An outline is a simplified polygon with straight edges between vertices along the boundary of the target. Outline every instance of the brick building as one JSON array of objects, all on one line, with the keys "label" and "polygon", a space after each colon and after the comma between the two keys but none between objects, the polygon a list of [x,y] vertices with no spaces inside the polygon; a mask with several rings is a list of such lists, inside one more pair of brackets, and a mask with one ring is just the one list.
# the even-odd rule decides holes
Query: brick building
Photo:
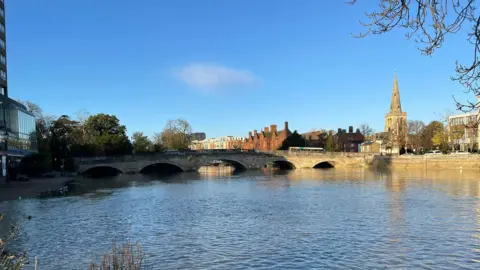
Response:
[{"label": "brick building", "polygon": [[302,136],[306,141],[306,146],[309,147],[325,148],[325,141],[328,135],[329,134],[325,131],[322,130],[318,131],[313,131],[301,134]]},{"label": "brick building", "polygon": [[256,129],[252,132],[249,132],[249,134],[243,145],[243,149],[254,150],[252,149],[264,151],[275,150],[281,147],[283,142],[286,138],[292,134],[288,126],[288,122],[285,122],[283,130],[277,131],[277,125],[270,125],[270,128],[266,127],[258,133]]},{"label": "brick building", "polygon": [[361,144],[365,141],[365,137],[361,133],[359,129],[357,128],[355,132],[353,130],[353,126],[349,126],[348,132],[344,129],[339,128],[337,133],[336,136],[336,142],[337,148],[339,151],[346,152],[359,152],[359,148]]}]

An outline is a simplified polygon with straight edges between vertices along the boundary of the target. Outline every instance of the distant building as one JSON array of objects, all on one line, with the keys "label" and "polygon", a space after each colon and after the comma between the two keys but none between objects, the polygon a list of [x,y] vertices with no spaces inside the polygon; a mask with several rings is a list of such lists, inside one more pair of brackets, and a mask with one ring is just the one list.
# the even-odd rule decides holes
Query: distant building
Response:
[{"label": "distant building", "polygon": [[360,145],[360,152],[369,153],[382,153],[382,146],[381,142],[377,141],[366,141]]},{"label": "distant building", "polygon": [[328,135],[329,134],[325,131],[321,130],[322,131],[314,131],[301,134],[303,138],[304,138],[306,142],[306,146],[309,147],[325,148],[325,141]]},{"label": "distant building", "polygon": [[241,137],[228,136],[224,136],[224,137],[204,139],[205,140],[195,140],[191,142],[190,147],[191,150],[224,150],[241,149],[243,143],[245,139]]},{"label": "distant building", "polygon": [[339,150],[343,152],[359,152],[360,148],[360,146],[365,140],[365,138],[363,134],[362,135],[358,127],[354,133],[353,126],[349,126],[348,132],[344,129],[339,128],[335,136],[336,140],[335,141],[338,151]]},{"label": "distant building", "polygon": [[282,145],[283,141],[293,133],[289,129],[288,122],[284,122],[284,129],[279,131],[277,129],[277,125],[272,124],[270,127],[266,127],[258,133],[255,129],[253,133],[251,131],[243,145],[243,149],[252,150],[268,151],[275,150],[279,149]]},{"label": "distant building", "polygon": [[449,116],[447,130],[448,130],[449,142],[453,143],[455,150],[466,151],[470,151],[474,149],[478,149],[479,142],[478,131],[478,112],[471,112],[457,115]]},{"label": "distant building", "polygon": [[195,132],[190,134],[191,138],[192,141],[196,140],[198,141],[205,140],[206,138],[206,133],[202,132]]}]

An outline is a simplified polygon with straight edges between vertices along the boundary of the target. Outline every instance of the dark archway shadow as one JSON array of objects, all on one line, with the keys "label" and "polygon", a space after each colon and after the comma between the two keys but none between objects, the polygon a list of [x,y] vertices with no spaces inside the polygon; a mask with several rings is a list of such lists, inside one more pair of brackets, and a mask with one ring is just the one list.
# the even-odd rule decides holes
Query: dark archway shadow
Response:
[{"label": "dark archway shadow", "polygon": [[335,167],[334,164],[331,163],[327,161],[323,161],[325,162],[321,162],[317,164],[312,168],[316,169],[330,169]]},{"label": "dark archway shadow", "polygon": [[111,177],[119,175],[123,173],[118,169],[113,167],[107,166],[99,166],[88,169],[80,174],[86,177],[93,178]]},{"label": "dark archway shadow", "polygon": [[277,160],[279,161],[275,161],[274,164],[275,168],[279,169],[280,170],[292,170],[296,169],[295,165],[292,163],[288,161],[284,160]]},{"label": "dark archway shadow", "polygon": [[181,168],[175,165],[167,163],[156,163],[147,166],[141,169],[140,172],[141,173],[145,175],[154,176],[162,176],[175,174],[184,172],[185,171]]}]

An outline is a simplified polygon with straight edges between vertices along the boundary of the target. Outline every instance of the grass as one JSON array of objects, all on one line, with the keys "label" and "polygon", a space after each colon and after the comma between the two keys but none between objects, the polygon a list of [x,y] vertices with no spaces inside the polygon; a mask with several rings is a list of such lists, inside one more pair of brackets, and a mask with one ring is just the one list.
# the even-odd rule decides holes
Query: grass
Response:
[{"label": "grass", "polygon": [[96,264],[92,261],[90,265],[90,270],[138,270],[142,269],[144,259],[142,250],[139,243],[128,242],[118,247],[116,243],[112,243],[112,249],[108,252],[104,254],[99,264]]}]

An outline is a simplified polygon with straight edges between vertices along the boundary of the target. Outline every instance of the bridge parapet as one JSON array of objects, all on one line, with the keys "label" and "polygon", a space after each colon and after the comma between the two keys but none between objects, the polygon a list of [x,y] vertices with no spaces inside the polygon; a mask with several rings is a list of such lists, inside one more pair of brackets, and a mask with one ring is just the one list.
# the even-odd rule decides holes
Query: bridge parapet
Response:
[{"label": "bridge parapet", "polygon": [[354,157],[369,157],[375,155],[374,153],[356,152],[320,152],[298,151],[278,150],[274,150],[276,151],[271,151],[265,152],[273,155],[282,156],[319,156],[333,158]]},{"label": "bridge parapet", "polygon": [[103,164],[125,162],[152,161],[175,158],[204,157],[214,158],[214,157],[237,156],[265,156],[270,157],[274,156],[270,153],[262,152],[244,152],[238,151],[216,152],[195,152],[191,152],[169,153],[162,153],[142,154],[132,155],[110,156],[86,157],[73,159],[77,165]]}]

